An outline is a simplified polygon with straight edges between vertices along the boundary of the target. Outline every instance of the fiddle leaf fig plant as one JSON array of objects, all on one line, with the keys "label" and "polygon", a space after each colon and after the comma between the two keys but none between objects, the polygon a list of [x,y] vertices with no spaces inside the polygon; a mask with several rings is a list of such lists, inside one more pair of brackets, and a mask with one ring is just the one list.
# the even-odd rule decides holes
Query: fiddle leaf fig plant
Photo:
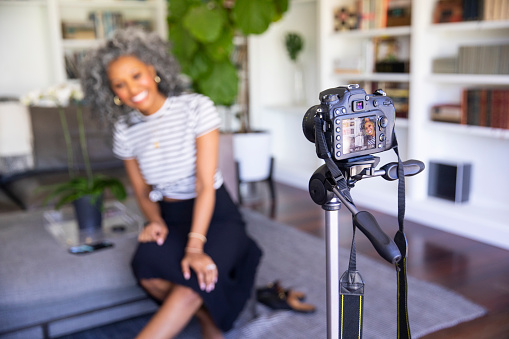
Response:
[{"label": "fiddle leaf fig plant", "polygon": [[239,83],[238,69],[242,60],[236,60],[233,56],[235,49],[234,41],[237,36],[246,37],[252,34],[260,34],[266,31],[272,22],[278,21],[288,9],[288,0],[169,0],[169,13],[168,17],[169,37],[172,47],[172,51],[182,67],[182,72],[189,76],[193,89],[197,92],[209,96],[216,105],[230,106],[235,103],[238,95]]}]

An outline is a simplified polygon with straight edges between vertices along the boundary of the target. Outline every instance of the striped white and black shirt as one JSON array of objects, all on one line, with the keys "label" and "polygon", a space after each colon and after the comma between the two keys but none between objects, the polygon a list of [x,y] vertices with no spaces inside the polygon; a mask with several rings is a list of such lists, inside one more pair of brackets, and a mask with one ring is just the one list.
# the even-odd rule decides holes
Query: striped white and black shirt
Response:
[{"label": "striped white and black shirt", "polygon": [[[183,95],[168,98],[163,105],[156,113],[146,116],[137,111],[134,111],[120,119],[115,125],[113,137],[113,152],[119,159],[137,159],[142,174],[147,184],[152,186],[150,197],[154,202],[165,197],[176,199],[188,199],[196,197],[196,138],[220,127],[220,119],[217,111],[213,103],[208,97],[198,94],[181,94]],[[223,177],[217,168],[214,179],[214,188],[219,188],[223,182]]]}]

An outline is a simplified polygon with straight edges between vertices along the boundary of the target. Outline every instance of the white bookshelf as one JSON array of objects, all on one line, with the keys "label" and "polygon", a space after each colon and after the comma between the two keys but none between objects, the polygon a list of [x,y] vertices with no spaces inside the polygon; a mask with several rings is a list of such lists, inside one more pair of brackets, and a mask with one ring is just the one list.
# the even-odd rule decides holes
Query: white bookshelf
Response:
[{"label": "white bookshelf", "polygon": [[[2,51],[9,51],[0,55],[0,61],[8,70],[2,81],[0,78],[0,95],[22,95],[31,90],[50,86],[66,81],[65,60],[64,55],[73,51],[84,50],[94,47],[98,44],[99,40],[75,40],[63,39],[61,25],[63,21],[86,21],[89,11],[98,10],[108,10],[121,12],[130,18],[140,18],[152,21],[154,30],[160,34],[163,38],[167,38],[167,2],[163,0],[148,0],[144,1],[130,0],[117,1],[113,0],[0,0],[0,27],[3,32],[13,32],[13,34],[6,34],[0,38],[2,45]],[[19,68],[19,63],[26,66]]]},{"label": "white bookshelf", "polygon": [[[419,159],[427,165],[433,160],[455,160],[471,162],[473,167],[471,182],[470,201],[460,204],[429,197],[427,193],[428,171],[407,179],[407,219],[509,249],[509,177],[506,173],[509,166],[509,130],[435,122],[430,121],[430,109],[433,105],[449,102],[460,102],[462,88],[482,86],[494,87],[509,86],[509,75],[449,74],[432,74],[433,58],[455,56],[460,45],[509,43],[509,21],[483,21],[442,24],[432,24],[434,1],[412,1],[412,25],[407,27],[341,32],[333,32],[333,9],[352,1],[344,0],[319,0],[306,3],[292,2],[288,16],[262,36],[251,39],[251,109],[255,126],[273,129],[277,179],[306,189],[313,170],[323,163],[313,158],[313,145],[304,138],[300,124],[307,108],[318,103],[318,93],[325,89],[345,84],[349,81],[378,81],[407,82],[410,86],[410,106],[409,119],[396,119],[396,131],[404,159]],[[362,71],[358,73],[334,73],[334,58],[363,56],[363,45],[367,40],[386,36],[408,38],[410,42],[410,74],[385,74]],[[284,50],[278,46],[283,28],[292,28],[299,21],[302,30],[315,39],[310,52],[313,68],[305,74],[316,78],[313,86],[308,87],[307,105],[295,107],[288,102],[287,74],[284,67],[270,66],[275,58],[284,59]],[[352,191],[352,195],[358,204],[396,215],[397,183],[377,178],[360,181]],[[394,161],[393,151],[379,153],[381,164]],[[303,11],[307,11],[308,21],[303,20]]]}]

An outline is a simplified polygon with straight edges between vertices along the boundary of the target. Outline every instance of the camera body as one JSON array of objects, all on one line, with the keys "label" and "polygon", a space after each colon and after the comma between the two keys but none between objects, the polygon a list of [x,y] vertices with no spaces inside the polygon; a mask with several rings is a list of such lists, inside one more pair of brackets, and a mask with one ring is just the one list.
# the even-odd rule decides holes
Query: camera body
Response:
[{"label": "camera body", "polygon": [[323,121],[323,129],[330,154],[334,160],[342,160],[364,155],[381,152],[393,148],[396,144],[396,139],[394,135],[395,117],[395,109],[392,100],[381,90],[377,90],[372,94],[367,94],[359,85],[342,86],[325,90],[320,93],[320,105],[316,105],[307,110],[303,120],[303,131],[308,140],[315,143],[315,126],[314,117],[318,114]]}]

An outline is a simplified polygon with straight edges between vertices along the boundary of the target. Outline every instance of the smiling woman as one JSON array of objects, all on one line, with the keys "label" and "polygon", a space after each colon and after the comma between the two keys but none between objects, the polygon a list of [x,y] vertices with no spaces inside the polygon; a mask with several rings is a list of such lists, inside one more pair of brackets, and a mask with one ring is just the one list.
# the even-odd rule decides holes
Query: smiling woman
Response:
[{"label": "smiling woman", "polygon": [[161,307],[137,338],[166,338],[176,336],[194,315],[201,321],[203,338],[222,338],[222,331],[230,330],[251,294],[256,271],[261,255],[259,247],[247,234],[242,217],[223,185],[223,177],[218,167],[219,115],[212,101],[204,95],[192,93],[182,93],[178,65],[172,56],[168,54],[169,46],[156,35],[133,29],[118,32],[86,59],[82,72],[84,88],[92,110],[113,122],[114,154],[123,161],[139,206],[148,221],[138,237],[139,244],[132,260],[133,272],[140,284],[152,297],[161,301]]},{"label": "smiling woman", "polygon": [[159,91],[157,86],[160,81],[160,77],[156,73],[153,65],[147,65],[134,56],[122,56],[111,62],[108,69],[108,76],[113,91],[118,99],[116,103],[125,104],[140,111],[142,114],[149,115],[155,113],[164,104],[166,97]]}]

